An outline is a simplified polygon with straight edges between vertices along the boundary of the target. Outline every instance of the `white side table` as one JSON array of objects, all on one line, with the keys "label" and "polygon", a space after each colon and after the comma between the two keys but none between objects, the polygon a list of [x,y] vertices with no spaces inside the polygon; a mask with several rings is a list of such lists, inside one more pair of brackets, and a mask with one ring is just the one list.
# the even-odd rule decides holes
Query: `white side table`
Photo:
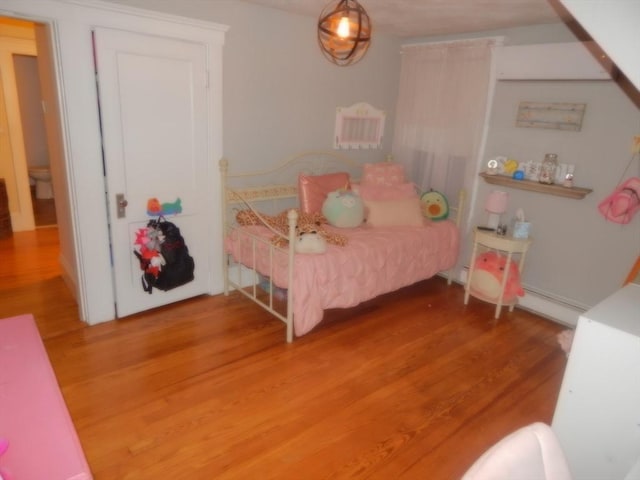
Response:
[{"label": "white side table", "polygon": [[504,272],[508,272],[514,255],[519,255],[518,269],[521,275],[523,270],[526,254],[532,242],[532,238],[521,239],[508,236],[500,236],[492,231],[487,231],[476,228],[474,231],[473,242],[473,248],[467,281],[465,287],[464,305],[467,304],[470,295],[487,302],[496,304],[495,319],[499,318],[502,305],[509,305],[509,311],[513,311],[517,299],[504,304],[504,295],[508,274],[503,275],[500,293],[498,300],[485,297],[476,293],[471,292],[470,287],[474,272],[474,267],[477,256],[483,252],[491,250],[506,254],[507,259]]}]

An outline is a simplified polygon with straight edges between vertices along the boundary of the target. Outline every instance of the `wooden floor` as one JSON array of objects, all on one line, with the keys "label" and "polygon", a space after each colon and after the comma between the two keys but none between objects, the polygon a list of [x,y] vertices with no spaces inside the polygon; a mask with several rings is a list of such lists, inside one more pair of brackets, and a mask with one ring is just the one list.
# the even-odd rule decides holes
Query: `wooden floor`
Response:
[{"label": "wooden floor", "polygon": [[33,208],[34,220],[36,227],[52,226],[57,224],[57,218],[55,208],[55,199],[37,199],[35,193],[35,185],[31,189],[32,204]]},{"label": "wooden floor", "polygon": [[512,430],[535,421],[551,421],[566,359],[555,338],[563,327],[518,309],[493,322],[493,306],[472,300],[465,308],[462,288],[435,278],[374,300],[353,309],[329,312],[323,325],[289,345],[284,342],[284,325],[237,295],[198,298],[124,319],[86,328],[78,319],[76,306],[57,271],[55,229],[45,229],[0,240],[0,317],[33,312],[95,479],[134,479],[457,479],[483,450]]}]

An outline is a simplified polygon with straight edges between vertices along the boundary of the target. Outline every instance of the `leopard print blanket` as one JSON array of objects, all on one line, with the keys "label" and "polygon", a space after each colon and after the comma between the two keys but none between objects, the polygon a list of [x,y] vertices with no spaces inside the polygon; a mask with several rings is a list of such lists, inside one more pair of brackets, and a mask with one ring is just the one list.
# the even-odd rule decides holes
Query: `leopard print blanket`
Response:
[{"label": "leopard print blanket", "polygon": [[[262,225],[266,222],[271,227],[283,235],[274,235],[271,240],[272,244],[279,247],[285,247],[289,244],[287,238],[289,229],[288,222],[288,209],[275,216],[260,213],[260,218],[253,210],[240,210],[236,215],[236,219],[239,225],[244,226]],[[321,213],[309,214],[303,213],[296,209],[298,215],[298,219],[296,229],[296,235],[301,235],[305,233],[316,233],[323,237],[330,244],[342,246],[347,245],[347,238],[343,235],[327,231],[323,226],[329,223]]]}]

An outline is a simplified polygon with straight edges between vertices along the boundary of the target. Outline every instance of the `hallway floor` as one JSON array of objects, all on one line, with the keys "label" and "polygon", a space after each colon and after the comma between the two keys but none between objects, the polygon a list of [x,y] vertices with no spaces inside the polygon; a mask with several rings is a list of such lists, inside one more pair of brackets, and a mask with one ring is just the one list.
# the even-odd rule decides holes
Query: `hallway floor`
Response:
[{"label": "hallway floor", "polygon": [[36,227],[42,227],[55,225],[57,224],[57,220],[55,208],[55,199],[37,199],[35,196],[35,187],[31,187],[31,191],[34,216]]}]

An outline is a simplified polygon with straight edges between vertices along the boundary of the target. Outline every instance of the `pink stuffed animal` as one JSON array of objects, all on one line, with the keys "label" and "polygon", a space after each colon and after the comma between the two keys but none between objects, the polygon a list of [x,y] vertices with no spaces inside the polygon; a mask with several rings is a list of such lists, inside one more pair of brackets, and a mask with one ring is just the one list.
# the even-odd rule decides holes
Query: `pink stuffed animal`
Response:
[{"label": "pink stuffed animal", "polygon": [[[475,262],[473,275],[470,286],[471,292],[478,295],[497,302],[499,298],[500,294],[507,257],[496,252],[491,251],[482,254],[477,257]],[[520,275],[517,264],[512,260],[509,266],[507,280],[503,299],[503,303],[510,303],[514,301],[517,296],[524,296],[524,291],[520,282]]]}]

